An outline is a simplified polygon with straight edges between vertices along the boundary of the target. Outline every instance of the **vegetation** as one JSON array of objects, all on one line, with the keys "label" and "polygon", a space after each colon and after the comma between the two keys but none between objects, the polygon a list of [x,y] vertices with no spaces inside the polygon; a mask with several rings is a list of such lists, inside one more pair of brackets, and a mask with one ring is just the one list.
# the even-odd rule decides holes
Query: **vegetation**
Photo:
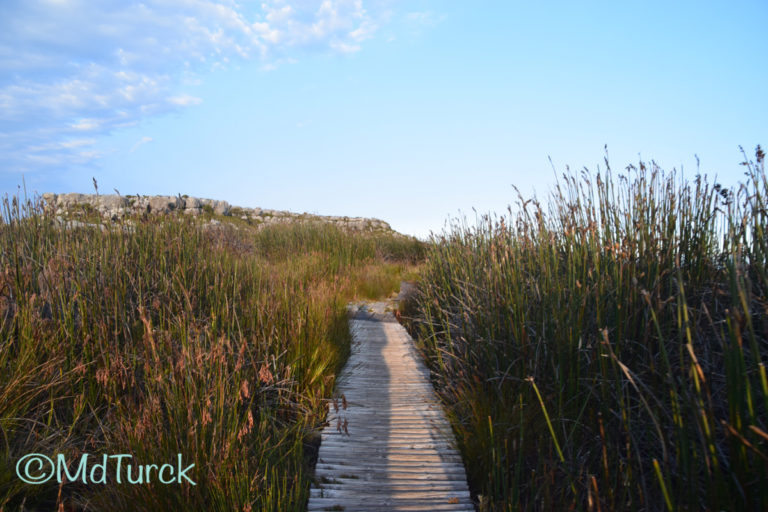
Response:
[{"label": "vegetation", "polygon": [[[258,229],[241,222],[205,223],[212,217],[146,216],[112,223],[82,211],[96,226],[60,224],[33,202],[6,198],[0,222],[0,510],[304,510],[308,495],[312,458],[336,374],[350,351],[346,309],[348,300],[386,296],[420,265],[418,291],[408,313],[451,419],[481,510],[768,510],[768,239],[768,185],[761,148],[753,161],[744,161],[746,183],[729,190],[698,176],[691,182],[642,163],[619,172],[566,174],[546,204],[522,198],[504,217],[482,217],[475,227],[459,221],[429,245],[390,233],[351,233],[327,224],[284,223]],[[137,464],[174,462],[179,453],[195,467],[191,475],[198,485],[142,485],[24,484],[15,473],[16,460],[28,453],[62,454],[75,465],[81,454],[131,454]]]},{"label": "vegetation", "polygon": [[[399,275],[418,260],[422,245],[394,235],[353,236],[331,226],[278,225],[258,230],[226,225],[210,226],[186,217],[135,218],[131,224],[97,220],[102,227],[63,228],[36,203],[5,199],[0,228],[0,510],[303,510],[308,496],[313,434],[323,422],[336,371],[344,362],[350,346],[345,304],[355,297],[387,295],[399,286]],[[28,453],[65,454],[73,472],[81,454],[131,454],[137,464],[174,462],[180,452],[197,485],[118,485],[111,479],[108,485],[58,484],[55,478],[42,485],[24,484],[14,473],[17,460]]]},{"label": "vegetation", "polygon": [[758,146],[756,162],[745,162],[746,182],[736,189],[726,189],[697,175],[692,183],[643,163],[620,172],[566,174],[546,204],[520,198],[517,209],[500,218],[483,217],[474,228],[458,221],[429,248],[417,302],[422,348],[437,375],[436,385],[448,408],[474,491],[479,494],[480,510],[768,510],[768,381],[765,367],[768,350],[768,192],[763,153]]}]

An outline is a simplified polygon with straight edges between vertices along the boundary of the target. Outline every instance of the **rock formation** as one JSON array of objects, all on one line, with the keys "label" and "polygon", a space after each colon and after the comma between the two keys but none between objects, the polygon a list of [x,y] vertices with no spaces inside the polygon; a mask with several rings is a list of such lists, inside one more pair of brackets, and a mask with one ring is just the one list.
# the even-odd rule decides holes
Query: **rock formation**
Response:
[{"label": "rock formation", "polygon": [[45,207],[51,209],[57,217],[96,214],[108,219],[117,220],[138,215],[180,215],[206,216],[214,220],[218,217],[237,218],[250,224],[259,226],[285,222],[324,222],[331,223],[343,228],[358,231],[391,231],[389,224],[381,220],[369,218],[313,215],[305,213],[301,214],[286,211],[232,206],[225,201],[184,196],[133,196],[85,194],[74,193],[60,194],[46,193],[41,196]]}]

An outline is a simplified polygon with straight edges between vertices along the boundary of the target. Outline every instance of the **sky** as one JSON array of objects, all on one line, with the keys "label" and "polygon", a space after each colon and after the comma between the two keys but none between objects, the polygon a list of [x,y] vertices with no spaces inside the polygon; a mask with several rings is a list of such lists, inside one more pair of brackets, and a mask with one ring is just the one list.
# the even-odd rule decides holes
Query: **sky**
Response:
[{"label": "sky", "polygon": [[697,171],[732,185],[743,177],[741,146],[751,157],[757,144],[768,145],[768,30],[768,1],[695,2],[539,2],[424,0],[143,0],[0,0],[0,193],[14,195],[25,185],[28,193],[93,192],[94,177],[101,193],[187,195],[227,200],[235,205],[320,214],[377,217],[399,231],[421,237],[443,230],[448,219],[504,210],[516,200],[515,186],[526,196],[545,197],[565,169],[603,169],[606,152],[614,170],[644,159],[692,177]]}]

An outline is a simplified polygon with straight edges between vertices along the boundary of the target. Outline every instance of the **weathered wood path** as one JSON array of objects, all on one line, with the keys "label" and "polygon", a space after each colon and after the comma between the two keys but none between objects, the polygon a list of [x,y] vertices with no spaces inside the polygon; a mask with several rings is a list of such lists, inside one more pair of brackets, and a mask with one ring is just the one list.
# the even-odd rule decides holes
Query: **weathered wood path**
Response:
[{"label": "weathered wood path", "polygon": [[316,483],[311,492],[307,510],[382,511],[406,510],[413,511],[474,511],[467,484],[465,471],[460,455],[453,447],[453,435],[429,380],[429,373],[416,352],[411,337],[390,313],[384,313],[384,303],[369,304],[370,312],[360,308],[350,321],[353,337],[351,356],[339,377],[337,392],[345,397],[330,405],[329,425],[324,429],[316,467]]}]

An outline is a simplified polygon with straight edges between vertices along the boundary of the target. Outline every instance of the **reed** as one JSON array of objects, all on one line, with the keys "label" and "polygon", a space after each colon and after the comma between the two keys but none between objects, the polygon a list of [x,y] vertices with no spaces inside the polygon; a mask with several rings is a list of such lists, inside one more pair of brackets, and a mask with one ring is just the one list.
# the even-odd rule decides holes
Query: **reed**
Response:
[{"label": "reed", "polygon": [[[310,490],[312,436],[322,424],[336,373],[348,355],[350,338],[345,305],[371,276],[381,276],[381,285],[370,293],[390,294],[400,283],[391,277],[410,267],[421,249],[412,240],[390,235],[352,235],[331,227],[275,226],[258,231],[232,226],[207,228],[186,217],[134,218],[130,223],[95,220],[97,226],[66,229],[36,202],[15,197],[4,200],[0,234],[0,510],[303,510]],[[179,452],[194,466],[195,485],[58,485],[55,481],[35,486],[22,483],[15,474],[15,462],[26,453],[65,454],[73,461],[83,454],[131,454],[138,463],[174,462]],[[402,246],[402,256],[385,259],[383,248]]]},{"label": "reed", "polygon": [[765,366],[768,355],[768,234],[768,191],[762,150],[758,147],[755,161],[744,160],[745,182],[730,190],[697,175],[692,181],[644,163],[614,173],[607,162],[604,172],[566,172],[546,202],[522,198],[501,217],[483,216],[473,225],[455,220],[449,230],[433,238],[421,276],[417,328],[421,347],[437,377],[437,387],[446,404],[481,510],[768,510],[768,389]]}]

